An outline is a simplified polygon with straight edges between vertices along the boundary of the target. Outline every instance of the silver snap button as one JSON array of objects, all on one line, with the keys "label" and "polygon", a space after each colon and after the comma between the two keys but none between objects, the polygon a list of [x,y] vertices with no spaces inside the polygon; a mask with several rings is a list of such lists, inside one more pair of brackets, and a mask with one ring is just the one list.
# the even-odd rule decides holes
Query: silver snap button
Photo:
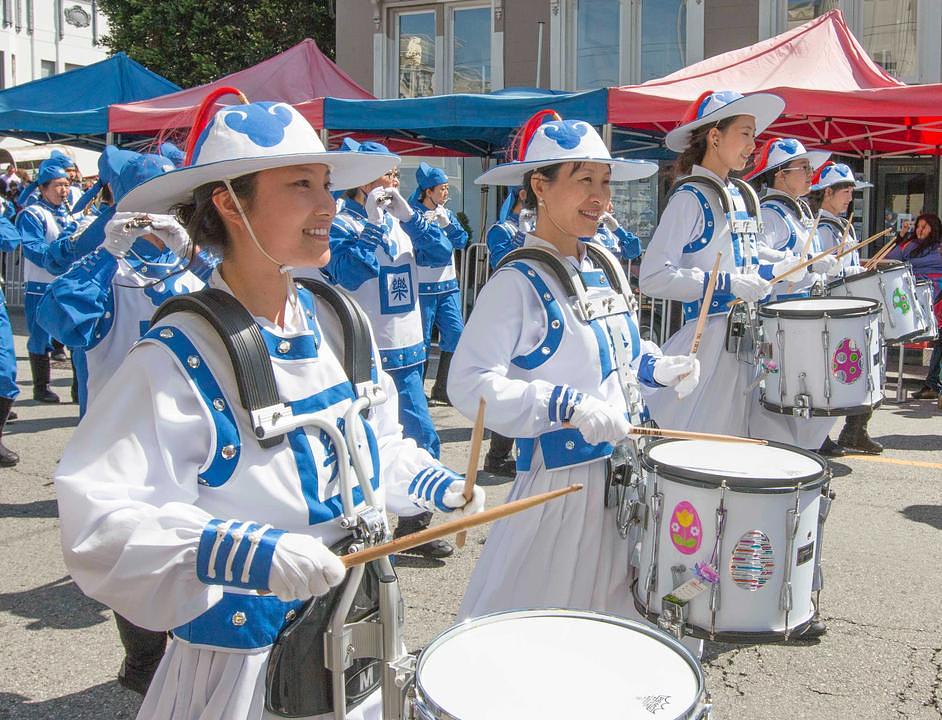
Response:
[{"label": "silver snap button", "polygon": [[292,609],[287,612],[285,616],[285,621],[290,622],[294,620],[296,616],[296,611]]},{"label": "silver snap button", "polygon": [[224,446],[221,450],[221,456],[226,460],[230,460],[234,458],[236,454],[236,450],[235,445],[229,444]]},{"label": "silver snap button", "polygon": [[213,405],[214,409],[220,412],[224,411],[226,406],[224,400],[220,398],[213,399]]},{"label": "silver snap button", "polygon": [[172,329],[168,328],[163,328],[159,333],[160,338],[168,339],[174,337],[174,333]]},{"label": "silver snap button", "polygon": [[240,627],[246,624],[247,620],[246,614],[242,611],[236,611],[232,616],[231,621],[234,626]]},{"label": "silver snap button", "polygon": [[530,277],[535,277],[536,273],[532,270],[528,270],[526,274]]},{"label": "silver snap button", "polygon": [[284,354],[288,352],[291,348],[291,343],[286,340],[282,340],[277,347],[277,352],[280,354]]},{"label": "silver snap button", "polygon": [[103,316],[106,319],[110,319],[111,317],[111,312],[106,311]]},{"label": "silver snap button", "polygon": [[199,367],[201,363],[200,358],[195,355],[190,355],[187,359],[187,363],[190,367],[194,369]]},{"label": "silver snap button", "polygon": [[544,293],[543,298],[546,301],[550,301],[552,298],[551,294],[547,292],[548,293]]},{"label": "silver snap button", "polygon": [[561,325],[560,321],[558,320],[553,320],[551,323],[551,327],[554,329],[559,329]]},{"label": "silver snap button", "polygon": [[572,450],[576,447],[574,441],[569,440],[571,441],[567,441],[565,445],[567,450]]},{"label": "silver snap button", "polygon": [[541,353],[544,355],[548,355],[552,352],[551,351],[549,347],[545,346],[541,348]]}]

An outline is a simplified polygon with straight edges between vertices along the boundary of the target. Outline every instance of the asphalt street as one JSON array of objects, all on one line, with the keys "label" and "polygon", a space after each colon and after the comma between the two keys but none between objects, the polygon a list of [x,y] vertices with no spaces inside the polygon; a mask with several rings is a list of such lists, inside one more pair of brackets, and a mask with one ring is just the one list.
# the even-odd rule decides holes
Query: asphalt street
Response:
[{"label": "asphalt street", "polygon": [[[707,642],[703,657],[716,720],[776,720],[780,718],[937,719],[942,715],[942,415],[932,401],[887,403],[875,413],[870,432],[887,447],[881,461],[851,457],[835,463],[832,488],[838,494],[826,526],[825,564],[826,580],[821,609],[830,631],[818,642],[735,646]],[[70,578],[61,557],[52,473],[77,421],[76,405],[38,405],[31,400],[25,340],[17,335],[22,400],[15,405],[20,419],[9,425],[3,440],[22,457],[17,468],[0,470],[0,704],[0,719],[134,718],[140,698],[120,687],[115,679],[122,655],[110,610],[83,595]],[[471,531],[466,547],[444,562],[402,555],[397,562],[406,604],[406,641],[416,651],[451,624],[487,531]],[[447,464],[464,471],[471,424],[450,408],[434,408]],[[502,502],[511,485],[503,479],[481,474],[480,483],[487,486],[489,507]],[[69,374],[65,365],[54,370],[54,390],[67,401]],[[611,694],[612,718],[619,717],[621,687],[586,688],[587,692]]]}]

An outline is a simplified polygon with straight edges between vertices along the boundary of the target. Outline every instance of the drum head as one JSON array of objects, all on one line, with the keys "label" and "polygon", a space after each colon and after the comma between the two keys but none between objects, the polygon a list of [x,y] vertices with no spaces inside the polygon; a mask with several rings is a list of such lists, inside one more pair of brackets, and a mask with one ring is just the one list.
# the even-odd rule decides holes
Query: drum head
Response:
[{"label": "drum head", "polygon": [[695,660],[682,645],[650,627],[602,614],[557,610],[503,612],[468,621],[441,634],[419,657],[416,674],[419,701],[438,717],[452,717],[467,720],[570,720],[574,718],[674,719],[688,717],[703,693],[703,676]]},{"label": "drum head", "polygon": [[880,304],[871,299],[854,297],[816,297],[814,298],[796,299],[769,303],[760,307],[758,313],[760,317],[804,318],[809,317],[821,317],[826,314],[831,317],[851,317],[880,312]]},{"label": "drum head", "polygon": [[791,492],[800,484],[807,489],[822,485],[826,477],[826,464],[820,457],[804,450],[772,441],[768,445],[736,444],[699,440],[679,440],[669,439],[655,442],[643,449],[642,462],[646,468],[683,483],[705,487],[718,487],[725,481],[728,488],[735,491],[764,493]]}]

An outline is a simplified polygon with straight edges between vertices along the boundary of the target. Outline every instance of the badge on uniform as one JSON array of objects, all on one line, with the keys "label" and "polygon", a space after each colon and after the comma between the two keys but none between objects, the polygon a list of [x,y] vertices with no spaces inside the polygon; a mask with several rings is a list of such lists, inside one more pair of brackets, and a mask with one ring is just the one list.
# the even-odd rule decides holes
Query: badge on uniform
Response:
[{"label": "badge on uniform", "polygon": [[398,314],[412,310],[415,304],[414,291],[410,265],[406,264],[392,267],[381,267],[379,276],[380,286],[380,295],[381,313],[386,314]]}]

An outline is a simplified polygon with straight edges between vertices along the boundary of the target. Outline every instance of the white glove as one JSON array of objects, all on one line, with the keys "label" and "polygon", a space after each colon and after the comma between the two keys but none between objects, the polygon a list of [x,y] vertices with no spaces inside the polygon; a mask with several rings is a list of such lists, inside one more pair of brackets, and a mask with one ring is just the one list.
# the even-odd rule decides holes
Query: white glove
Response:
[{"label": "white glove", "polygon": [[689,374],[681,378],[677,384],[672,386],[679,399],[683,399],[691,393],[698,386],[700,377],[700,364],[698,359],[694,358],[692,369]]},{"label": "white glove", "polygon": [[370,223],[374,225],[381,225],[384,211],[389,206],[389,201],[386,188],[378,187],[370,191],[365,202],[365,209],[367,213],[367,218]]},{"label": "white glove", "polygon": [[[784,274],[803,261],[801,258],[793,254],[789,253],[784,259],[773,264],[773,277],[778,277]],[[808,272],[807,267],[792,273],[787,277],[787,281],[791,283],[798,282],[805,278]]]},{"label": "white glove", "polygon": [[389,205],[388,209],[390,213],[400,221],[405,222],[411,220],[414,214],[414,210],[395,188],[390,188],[385,191],[389,198]]},{"label": "white glove", "polygon": [[[684,381],[692,374],[696,374],[698,381],[700,377],[700,361],[692,355],[666,355],[654,361],[654,379],[662,385],[669,387],[676,387],[678,383]],[[691,390],[698,385],[695,381],[689,390]]]},{"label": "white glove", "polygon": [[845,276],[850,276],[860,274],[868,271],[866,268],[860,265],[846,265],[843,270]]},{"label": "white glove", "polygon": [[575,406],[569,424],[579,430],[586,442],[593,446],[606,442],[614,444],[625,439],[631,430],[631,426],[624,412],[609,404],[589,395],[583,395],[581,401]]},{"label": "white glove", "polygon": [[746,274],[732,274],[730,280],[730,289],[733,295],[746,302],[758,302],[768,295],[771,290],[771,284],[756,273],[748,273]]},{"label": "white glove", "polygon": [[473,489],[473,496],[470,501],[466,501],[463,494],[465,480],[454,480],[449,486],[442,497],[442,504],[449,508],[449,519],[480,513],[484,508],[486,498],[485,489],[476,484]]},{"label": "white glove", "polygon": [[535,227],[535,218],[536,214],[534,210],[525,208],[521,210],[518,219],[518,229],[525,234],[531,232]]},{"label": "white glove", "polygon": [[611,233],[618,229],[620,225],[616,218],[611,213],[603,212],[600,216],[599,220]]},{"label": "white glove", "polygon": [[446,209],[442,205],[438,205],[434,211],[434,219],[440,228],[447,228],[451,223],[451,219]]},{"label": "white glove", "polygon": [[835,255],[827,255],[814,262],[810,267],[811,271],[816,273],[826,275],[829,277],[834,277],[840,274],[842,270],[842,263]]},{"label": "white glove", "polygon": [[116,212],[114,216],[107,224],[105,228],[105,238],[101,247],[116,258],[121,258],[125,257],[130,248],[138,237],[145,232],[141,228],[135,227],[125,229],[126,225],[136,218],[141,216],[141,213],[121,212]]},{"label": "white glove", "polygon": [[277,541],[273,555],[269,578],[269,588],[281,601],[302,600],[326,594],[330,588],[337,585],[343,580],[346,569],[342,562],[321,540],[299,533],[285,533]]},{"label": "white glove", "polygon": [[150,225],[149,232],[159,238],[164,244],[169,249],[179,257],[184,257],[189,253],[190,245],[190,239],[184,227],[171,215],[151,215],[152,221]]}]

